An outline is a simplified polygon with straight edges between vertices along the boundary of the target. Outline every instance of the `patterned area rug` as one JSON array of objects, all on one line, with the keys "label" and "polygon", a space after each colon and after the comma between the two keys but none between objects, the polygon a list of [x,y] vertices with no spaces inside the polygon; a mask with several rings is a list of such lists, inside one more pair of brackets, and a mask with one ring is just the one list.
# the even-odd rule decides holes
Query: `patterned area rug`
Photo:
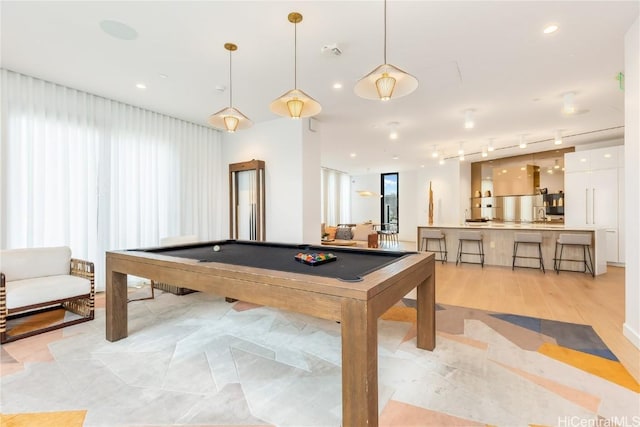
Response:
[{"label": "patterned area rug", "polygon": [[[340,326],[333,322],[240,302],[230,304],[215,296],[198,293],[181,296],[158,292],[155,299],[129,303],[129,338],[111,344],[104,339],[104,310],[99,303],[94,321],[7,344],[1,349],[1,426],[167,426],[171,425],[210,426],[340,426],[341,406]],[[437,346],[433,353],[415,348],[415,301],[407,299],[391,309],[379,320],[379,397],[381,426],[513,426],[640,425],[640,388],[590,326],[449,306],[437,306]],[[51,313],[20,326],[25,328],[53,320]]]}]

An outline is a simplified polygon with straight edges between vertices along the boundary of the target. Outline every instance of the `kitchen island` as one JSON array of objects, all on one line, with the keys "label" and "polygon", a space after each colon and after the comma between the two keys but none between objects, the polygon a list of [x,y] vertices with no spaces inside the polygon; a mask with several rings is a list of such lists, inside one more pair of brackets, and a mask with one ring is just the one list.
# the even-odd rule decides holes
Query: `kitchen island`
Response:
[{"label": "kitchen island", "polygon": [[[458,245],[458,232],[474,230],[482,232],[486,265],[506,266],[511,267],[512,263],[513,246],[515,233],[520,232],[538,232],[542,234],[542,242],[541,246],[545,269],[553,273],[555,246],[560,234],[582,234],[586,233],[592,235],[591,254],[596,275],[606,273],[607,269],[606,258],[606,238],[604,229],[569,227],[562,224],[540,223],[512,223],[488,221],[489,222],[466,223],[462,225],[423,225],[417,227],[417,250],[425,250],[422,246],[423,233],[427,230],[439,229],[445,234],[449,261],[455,261]],[[538,257],[538,248],[533,245],[520,245],[518,255]],[[574,259],[581,259],[582,255],[580,248],[565,246],[563,257]],[[537,259],[517,259],[517,266],[537,267],[539,265]],[[580,263],[574,262],[563,262],[563,268],[582,269]]]}]

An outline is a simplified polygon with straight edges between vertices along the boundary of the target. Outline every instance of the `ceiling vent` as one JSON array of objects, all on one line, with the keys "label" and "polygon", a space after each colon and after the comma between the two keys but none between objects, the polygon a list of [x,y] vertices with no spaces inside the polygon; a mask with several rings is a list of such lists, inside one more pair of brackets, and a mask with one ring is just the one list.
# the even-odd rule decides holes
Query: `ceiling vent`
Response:
[{"label": "ceiling vent", "polygon": [[321,48],[321,52],[324,53],[330,53],[336,56],[340,56],[342,54],[342,50],[340,49],[336,43],[333,44],[325,45]]}]

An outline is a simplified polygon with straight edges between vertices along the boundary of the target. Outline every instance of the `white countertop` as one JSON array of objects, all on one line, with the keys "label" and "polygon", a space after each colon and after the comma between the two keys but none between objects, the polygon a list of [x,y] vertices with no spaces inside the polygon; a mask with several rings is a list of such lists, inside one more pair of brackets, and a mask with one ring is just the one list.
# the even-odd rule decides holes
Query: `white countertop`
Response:
[{"label": "white countertop", "polygon": [[420,225],[417,227],[432,228],[467,229],[472,228],[504,230],[527,230],[572,231],[594,231],[596,228],[588,227],[575,227],[565,226],[564,224],[552,223],[506,223],[489,221],[487,222],[477,222],[454,225],[455,224],[424,225]]}]

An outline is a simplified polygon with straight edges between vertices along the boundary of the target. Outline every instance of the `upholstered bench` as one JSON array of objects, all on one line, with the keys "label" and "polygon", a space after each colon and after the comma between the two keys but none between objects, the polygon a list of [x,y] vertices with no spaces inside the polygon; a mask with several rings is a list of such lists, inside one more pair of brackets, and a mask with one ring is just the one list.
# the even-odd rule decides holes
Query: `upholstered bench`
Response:
[{"label": "upholstered bench", "polygon": [[[71,258],[71,251],[69,247],[47,247],[43,248],[13,249],[0,251],[0,342],[5,343],[93,319],[95,294],[94,275],[94,264],[90,262]],[[7,329],[7,319],[61,307],[77,314],[81,317],[19,334],[12,334]]]}]

